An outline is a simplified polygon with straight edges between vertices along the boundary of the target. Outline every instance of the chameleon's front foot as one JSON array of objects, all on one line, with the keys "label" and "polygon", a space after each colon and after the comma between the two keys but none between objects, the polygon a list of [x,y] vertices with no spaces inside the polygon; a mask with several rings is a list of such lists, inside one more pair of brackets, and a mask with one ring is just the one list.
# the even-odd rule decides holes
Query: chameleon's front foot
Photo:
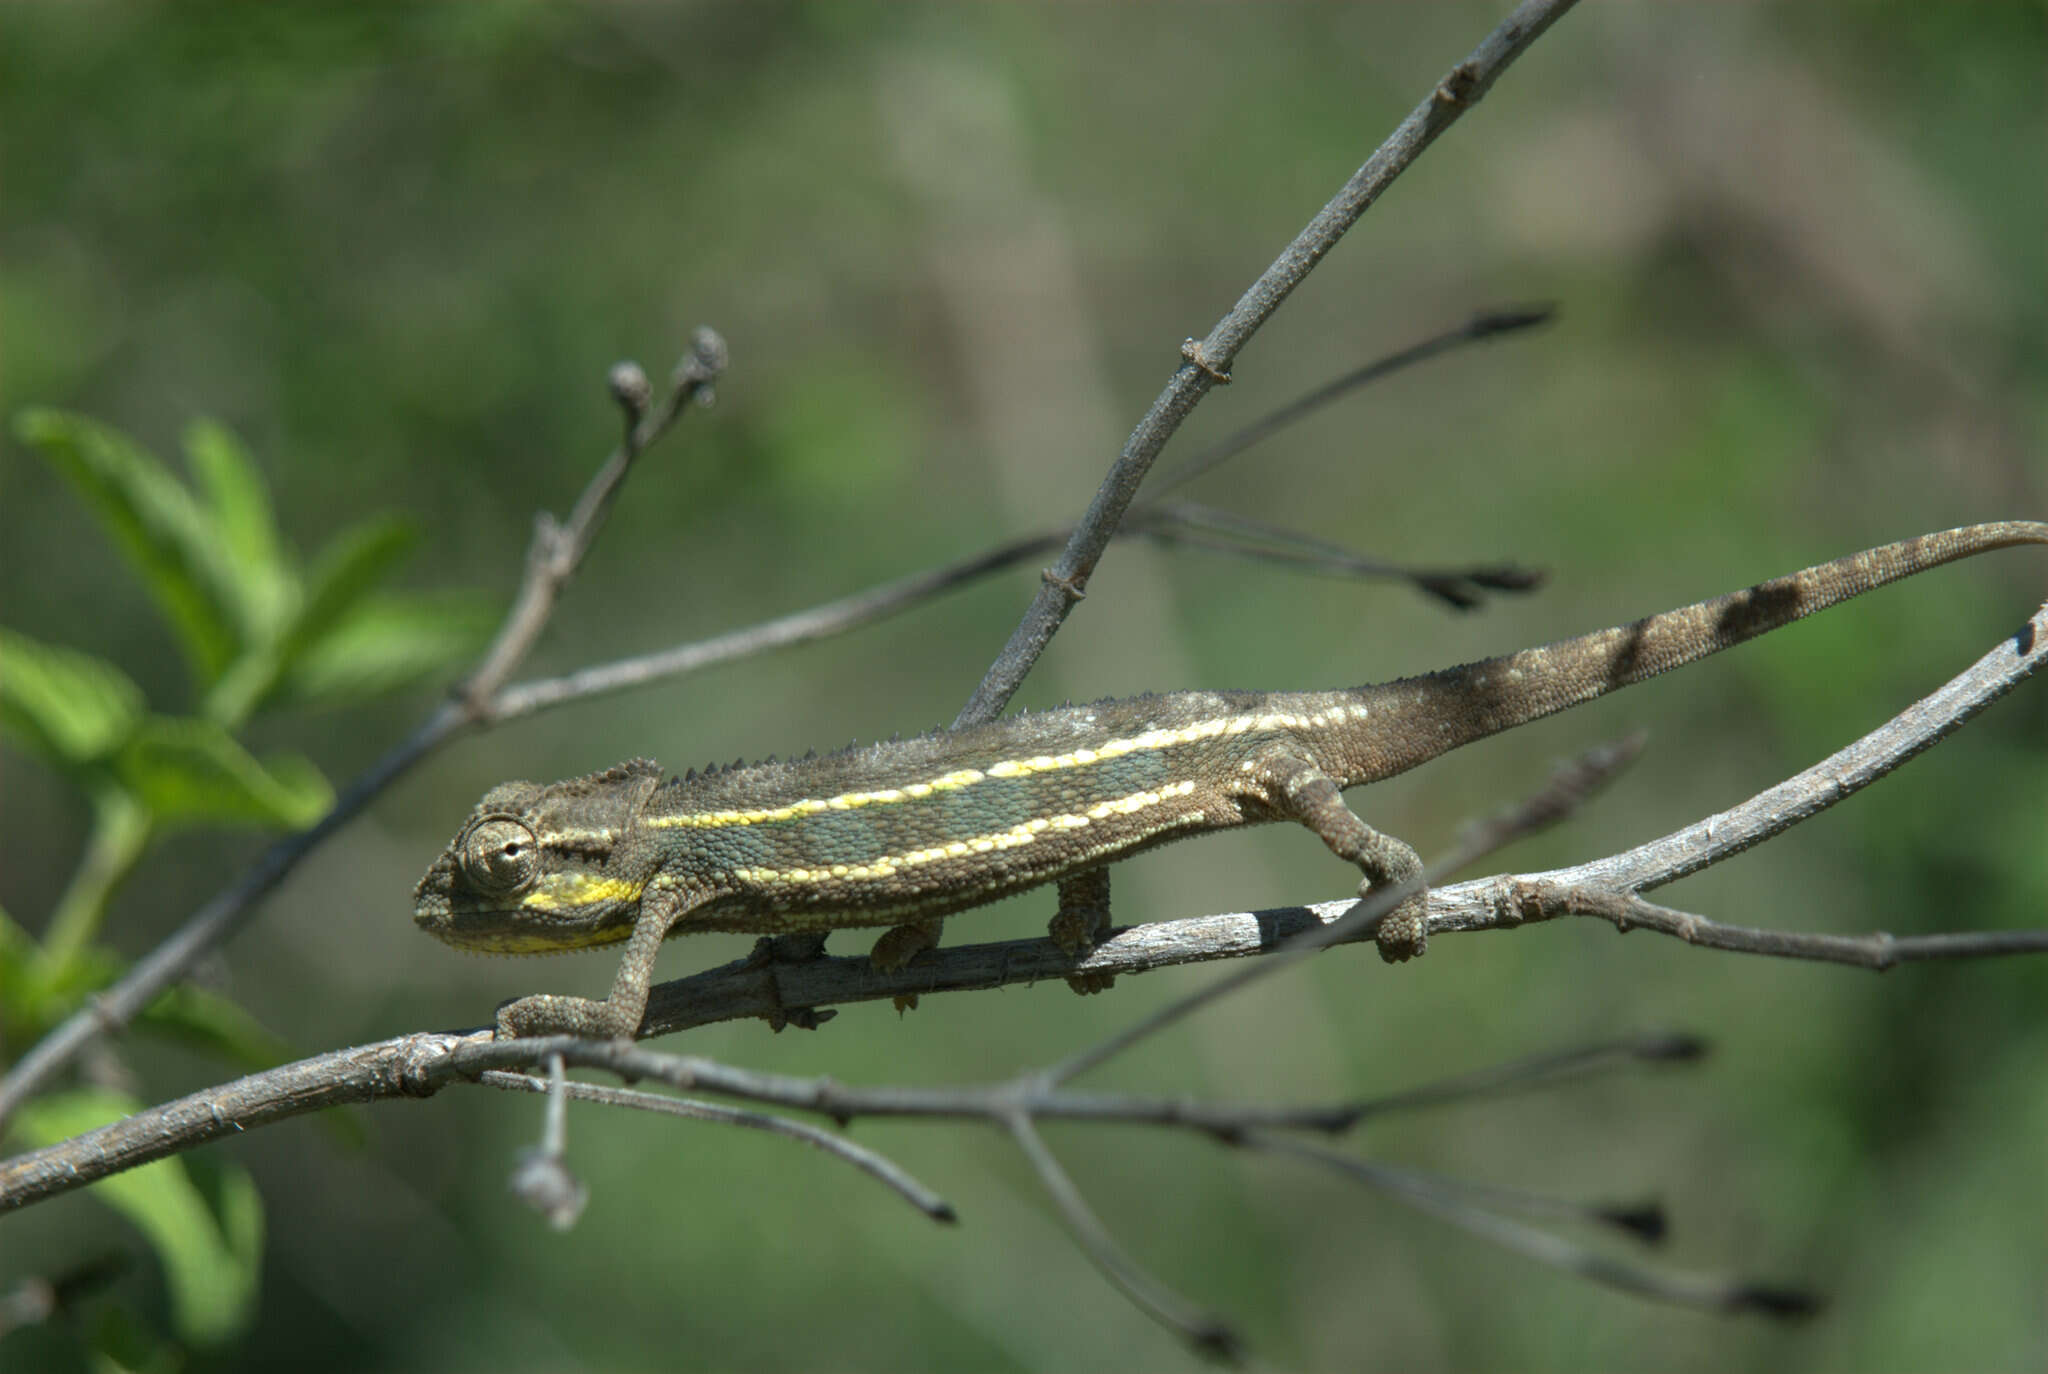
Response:
[{"label": "chameleon's front foot", "polygon": [[[1061,880],[1057,886],[1058,908],[1048,925],[1048,936],[1070,959],[1083,959],[1100,941],[1111,926],[1108,868],[1100,867]],[[1084,972],[1067,975],[1066,981],[1075,993],[1088,996],[1114,987],[1115,975],[1102,972]]]},{"label": "chameleon's front foot", "polygon": [[640,1012],[606,1001],[549,994],[522,997],[499,1007],[496,1019],[496,1038],[501,1040],[562,1034],[600,1040],[631,1039],[640,1022]]}]

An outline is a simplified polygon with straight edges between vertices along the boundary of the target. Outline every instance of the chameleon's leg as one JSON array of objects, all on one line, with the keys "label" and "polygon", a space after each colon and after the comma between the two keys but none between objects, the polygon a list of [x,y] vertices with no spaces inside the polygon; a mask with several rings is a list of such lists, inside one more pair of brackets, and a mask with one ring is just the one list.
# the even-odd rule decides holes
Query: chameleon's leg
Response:
[{"label": "chameleon's leg", "polygon": [[[893,972],[904,967],[918,954],[937,945],[942,935],[943,918],[934,917],[890,928],[878,938],[870,953],[870,964],[879,972]],[[916,994],[898,994],[892,1001],[899,1013],[916,1008],[918,1001]]]},{"label": "chameleon's leg", "polygon": [[[1048,926],[1049,937],[1069,956],[1077,959],[1093,948],[1110,924],[1110,881],[1108,868],[1103,866],[1060,880],[1057,886],[1058,910]],[[1114,985],[1114,974],[1082,973],[1068,976],[1067,981],[1076,993],[1086,995],[1106,990]]]},{"label": "chameleon's leg", "polygon": [[[1335,780],[1310,761],[1291,755],[1275,755],[1258,761],[1256,769],[1277,811],[1311,829],[1335,854],[1360,868],[1366,876],[1359,889],[1362,898],[1372,890],[1409,881],[1422,872],[1421,857],[1407,844],[1372,828],[1348,807]],[[1387,962],[1401,962],[1425,952],[1427,935],[1427,894],[1419,891],[1392,909],[1377,926],[1375,936],[1380,953]]]},{"label": "chameleon's leg", "polygon": [[778,935],[760,937],[748,957],[749,966],[762,966],[768,964],[804,964],[823,957],[829,930],[801,930]]},{"label": "chameleon's leg", "polygon": [[628,940],[610,995],[602,1001],[552,994],[541,994],[520,998],[499,1007],[496,1020],[497,1036],[501,1039],[564,1033],[596,1039],[630,1039],[639,1025],[646,1007],[655,959],[670,928],[688,909],[684,903],[643,898],[641,914]]},{"label": "chameleon's leg", "polygon": [[747,958],[746,967],[764,972],[774,1009],[764,1017],[772,1031],[778,1033],[787,1026],[814,1031],[838,1013],[829,1009],[822,1012],[813,1007],[791,1007],[782,1003],[780,984],[774,973],[776,967],[806,964],[824,957],[828,930],[800,930],[779,935],[759,937]]}]

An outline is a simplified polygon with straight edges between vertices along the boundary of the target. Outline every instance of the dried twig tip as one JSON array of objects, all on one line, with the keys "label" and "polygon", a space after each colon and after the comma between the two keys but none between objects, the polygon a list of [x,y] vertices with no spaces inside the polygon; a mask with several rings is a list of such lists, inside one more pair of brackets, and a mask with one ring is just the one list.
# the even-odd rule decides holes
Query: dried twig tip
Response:
[{"label": "dried twig tip", "polygon": [[1731,1309],[1753,1311],[1781,1320],[1803,1320],[1816,1314],[1827,1304],[1820,1295],[1807,1290],[1757,1284],[1744,1286],[1734,1296],[1730,1304]]},{"label": "dried twig tip", "polygon": [[542,1149],[529,1147],[520,1151],[508,1186],[517,1197],[544,1217],[555,1230],[567,1230],[573,1227],[589,1199],[588,1187],[571,1172],[561,1158]]},{"label": "dried twig tip", "polygon": [[727,344],[718,332],[708,327],[699,326],[692,334],[691,349],[677,364],[672,379],[673,385],[679,389],[693,384],[698,387],[700,396],[709,396],[709,383],[723,373],[729,361]]},{"label": "dried twig tip", "polygon": [[1538,303],[1527,305],[1503,307],[1480,312],[1474,316],[1467,326],[1473,336],[1478,337],[1536,327],[1552,322],[1558,313],[1555,303]]},{"label": "dried twig tip", "polygon": [[1594,1213],[1602,1221],[1626,1232],[1645,1244],[1655,1245],[1661,1243],[1668,1233],[1668,1218],[1662,1206],[1654,1202],[1633,1204],[1613,1204],[1597,1208]]},{"label": "dried twig tip", "polygon": [[636,421],[644,412],[651,397],[651,385],[645,371],[637,362],[626,360],[613,365],[608,374],[607,383],[612,397],[630,419]]},{"label": "dried twig tip", "polygon": [[1666,1032],[1647,1035],[1637,1042],[1632,1051],[1636,1056],[1645,1060],[1683,1062],[1697,1061],[1707,1057],[1711,1051],[1710,1042],[1703,1037],[1685,1032]]}]

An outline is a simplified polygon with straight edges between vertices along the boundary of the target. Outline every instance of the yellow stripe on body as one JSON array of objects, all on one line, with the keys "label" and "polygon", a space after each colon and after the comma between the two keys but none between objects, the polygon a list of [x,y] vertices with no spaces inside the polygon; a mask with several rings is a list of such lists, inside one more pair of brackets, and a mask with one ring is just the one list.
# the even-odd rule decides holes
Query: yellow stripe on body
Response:
[{"label": "yellow stripe on body", "polygon": [[842,794],[829,799],[807,799],[776,808],[736,810],[649,817],[643,822],[650,827],[721,828],[781,821],[832,811],[847,811],[874,804],[885,804],[918,798],[971,785],[982,780],[985,774],[976,769],[961,769],[925,782],[908,784],[904,787]]},{"label": "yellow stripe on body", "polygon": [[1332,710],[1309,714],[1281,712],[1215,717],[1180,727],[1155,729],[1065,753],[1001,761],[980,769],[960,769],[929,780],[888,789],[847,793],[827,799],[806,799],[773,808],[727,810],[645,818],[649,827],[724,828],[778,822],[834,811],[845,811],[878,804],[890,804],[972,786],[988,778],[1009,779],[1088,766],[1142,752],[1154,752],[1200,741],[1252,732],[1325,729],[1345,720],[1363,719],[1369,709],[1361,704],[1347,704]]},{"label": "yellow stripe on body", "polygon": [[1194,791],[1196,782],[1187,780],[1100,803],[1081,812],[1033,818],[1007,829],[894,855],[885,855],[859,864],[835,864],[812,869],[741,868],[733,872],[739,881],[768,885],[808,885],[838,880],[853,881],[887,879],[906,869],[974,855],[1007,850],[1030,844],[1045,832],[1075,830],[1112,817],[1131,815]]}]

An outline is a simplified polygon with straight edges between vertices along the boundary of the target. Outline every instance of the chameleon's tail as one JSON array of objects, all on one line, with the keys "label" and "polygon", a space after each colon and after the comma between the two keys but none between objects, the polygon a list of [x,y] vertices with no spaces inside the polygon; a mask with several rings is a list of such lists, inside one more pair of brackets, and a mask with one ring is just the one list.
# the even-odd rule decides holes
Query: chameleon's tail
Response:
[{"label": "chameleon's tail", "polygon": [[1396,774],[1456,747],[1545,716],[1706,657],[1874,589],[1952,561],[2019,544],[2048,544],[2048,522],[2011,521],[1975,525],[1929,534],[1857,553],[1734,593],[1550,645],[1365,689],[1353,697],[1373,711],[1371,757],[1344,760],[1342,774],[1364,781]]}]

